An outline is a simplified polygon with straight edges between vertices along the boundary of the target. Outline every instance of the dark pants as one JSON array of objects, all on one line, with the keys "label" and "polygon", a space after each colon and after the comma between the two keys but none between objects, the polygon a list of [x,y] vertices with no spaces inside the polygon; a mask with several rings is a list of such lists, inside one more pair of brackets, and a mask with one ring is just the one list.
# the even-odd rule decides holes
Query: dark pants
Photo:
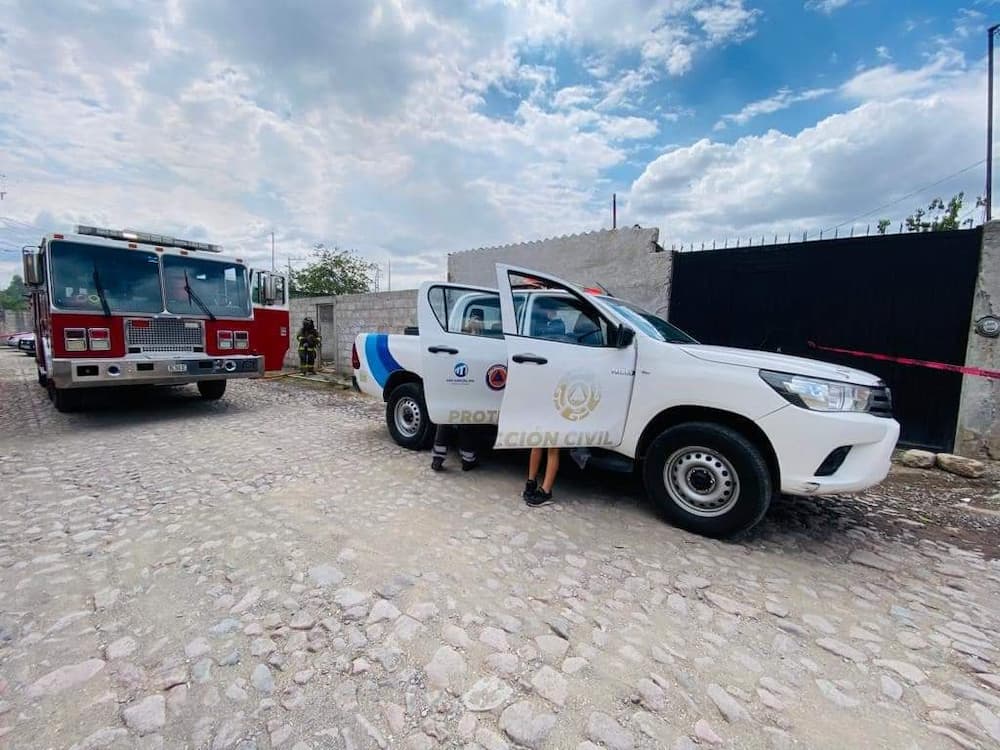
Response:
[{"label": "dark pants", "polygon": [[450,444],[454,441],[457,435],[458,448],[462,462],[476,461],[477,456],[473,432],[469,427],[462,425],[437,425],[432,453],[435,458],[445,458]]},{"label": "dark pants", "polygon": [[313,371],[316,358],[316,349],[299,349],[300,364],[300,368],[302,371],[309,372]]}]

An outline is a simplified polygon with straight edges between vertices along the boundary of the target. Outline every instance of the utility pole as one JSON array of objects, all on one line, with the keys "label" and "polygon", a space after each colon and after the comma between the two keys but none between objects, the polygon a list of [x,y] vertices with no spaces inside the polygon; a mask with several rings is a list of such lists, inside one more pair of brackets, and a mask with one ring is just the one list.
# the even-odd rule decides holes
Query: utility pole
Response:
[{"label": "utility pole", "polygon": [[988,112],[987,135],[987,165],[985,207],[985,219],[988,223],[991,219],[992,195],[993,128],[993,94],[994,84],[993,80],[994,62],[994,39],[997,29],[1000,28],[1000,23],[988,28]]},{"label": "utility pole", "polygon": [[616,229],[617,223],[617,216],[616,195],[617,194],[613,193],[612,200],[612,229]]},{"label": "utility pole", "polygon": [[392,291],[391,286],[391,255],[387,261],[387,291]]},{"label": "utility pole", "polygon": [[274,233],[272,230],[271,235],[271,239],[272,261],[272,272],[276,270],[275,259],[275,248]]}]

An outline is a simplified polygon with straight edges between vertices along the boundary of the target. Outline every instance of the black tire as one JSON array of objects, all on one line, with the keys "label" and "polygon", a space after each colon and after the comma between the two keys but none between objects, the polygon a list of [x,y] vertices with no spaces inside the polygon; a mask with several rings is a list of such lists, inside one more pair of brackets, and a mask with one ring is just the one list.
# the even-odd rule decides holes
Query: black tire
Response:
[{"label": "black tire", "polygon": [[[772,479],[766,461],[758,448],[741,433],[729,427],[709,422],[692,422],[674,426],[661,433],[650,445],[643,466],[643,479],[647,492],[670,522],[678,527],[709,537],[728,537],[751,528],[763,518],[770,504],[773,492]],[[669,467],[672,480],[669,487],[666,475]]]},{"label": "black tire", "polygon": [[50,380],[47,384],[47,388],[50,399],[58,412],[63,413],[72,413],[78,411],[82,405],[82,395],[81,391],[72,389],[56,388]]},{"label": "black tire", "polygon": [[37,372],[37,376],[39,385],[44,388],[47,388],[47,376],[43,373],[41,369],[36,366]]},{"label": "black tire", "polygon": [[224,379],[222,380],[208,380],[198,381],[197,386],[201,397],[206,400],[219,400],[225,393],[228,381]]},{"label": "black tire", "polygon": [[433,440],[435,426],[429,419],[421,383],[409,382],[397,386],[390,394],[386,404],[386,421],[389,432],[395,442],[402,447],[412,450],[421,450],[427,448]]}]

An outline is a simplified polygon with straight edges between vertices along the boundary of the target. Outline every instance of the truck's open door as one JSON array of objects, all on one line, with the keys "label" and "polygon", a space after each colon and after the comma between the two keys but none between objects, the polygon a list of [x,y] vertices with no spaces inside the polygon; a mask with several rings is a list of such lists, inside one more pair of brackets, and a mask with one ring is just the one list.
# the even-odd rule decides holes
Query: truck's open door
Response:
[{"label": "truck's open door", "polygon": [[418,295],[418,322],[425,399],[431,421],[440,424],[496,424],[507,375],[499,295],[495,290],[437,282],[423,284]]},{"label": "truck's open door", "polygon": [[[621,444],[632,392],[636,360],[634,332],[613,322],[584,294],[566,282],[542,274],[504,265],[496,266],[508,363],[507,383],[501,407],[497,448],[554,447],[613,447]],[[515,295],[527,298],[515,304]],[[553,293],[534,292],[546,288]]]}]

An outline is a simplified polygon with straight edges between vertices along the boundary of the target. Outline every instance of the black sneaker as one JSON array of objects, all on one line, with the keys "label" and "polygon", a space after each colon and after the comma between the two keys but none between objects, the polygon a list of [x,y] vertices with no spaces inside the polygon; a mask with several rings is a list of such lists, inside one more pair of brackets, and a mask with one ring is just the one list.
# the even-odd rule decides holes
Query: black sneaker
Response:
[{"label": "black sneaker", "polygon": [[444,457],[433,457],[431,465],[431,469],[436,472],[440,472],[444,470]]},{"label": "black sneaker", "polygon": [[470,471],[476,469],[480,464],[479,458],[468,461],[462,460],[461,465],[462,471]]},{"label": "black sneaker", "polygon": [[535,508],[542,507],[553,504],[552,492],[547,492],[540,488],[538,488],[530,497],[526,498],[526,504],[530,507]]},{"label": "black sneaker", "polygon": [[526,483],[525,488],[522,494],[522,498],[527,502],[537,491],[538,487],[536,480],[527,480]]}]

